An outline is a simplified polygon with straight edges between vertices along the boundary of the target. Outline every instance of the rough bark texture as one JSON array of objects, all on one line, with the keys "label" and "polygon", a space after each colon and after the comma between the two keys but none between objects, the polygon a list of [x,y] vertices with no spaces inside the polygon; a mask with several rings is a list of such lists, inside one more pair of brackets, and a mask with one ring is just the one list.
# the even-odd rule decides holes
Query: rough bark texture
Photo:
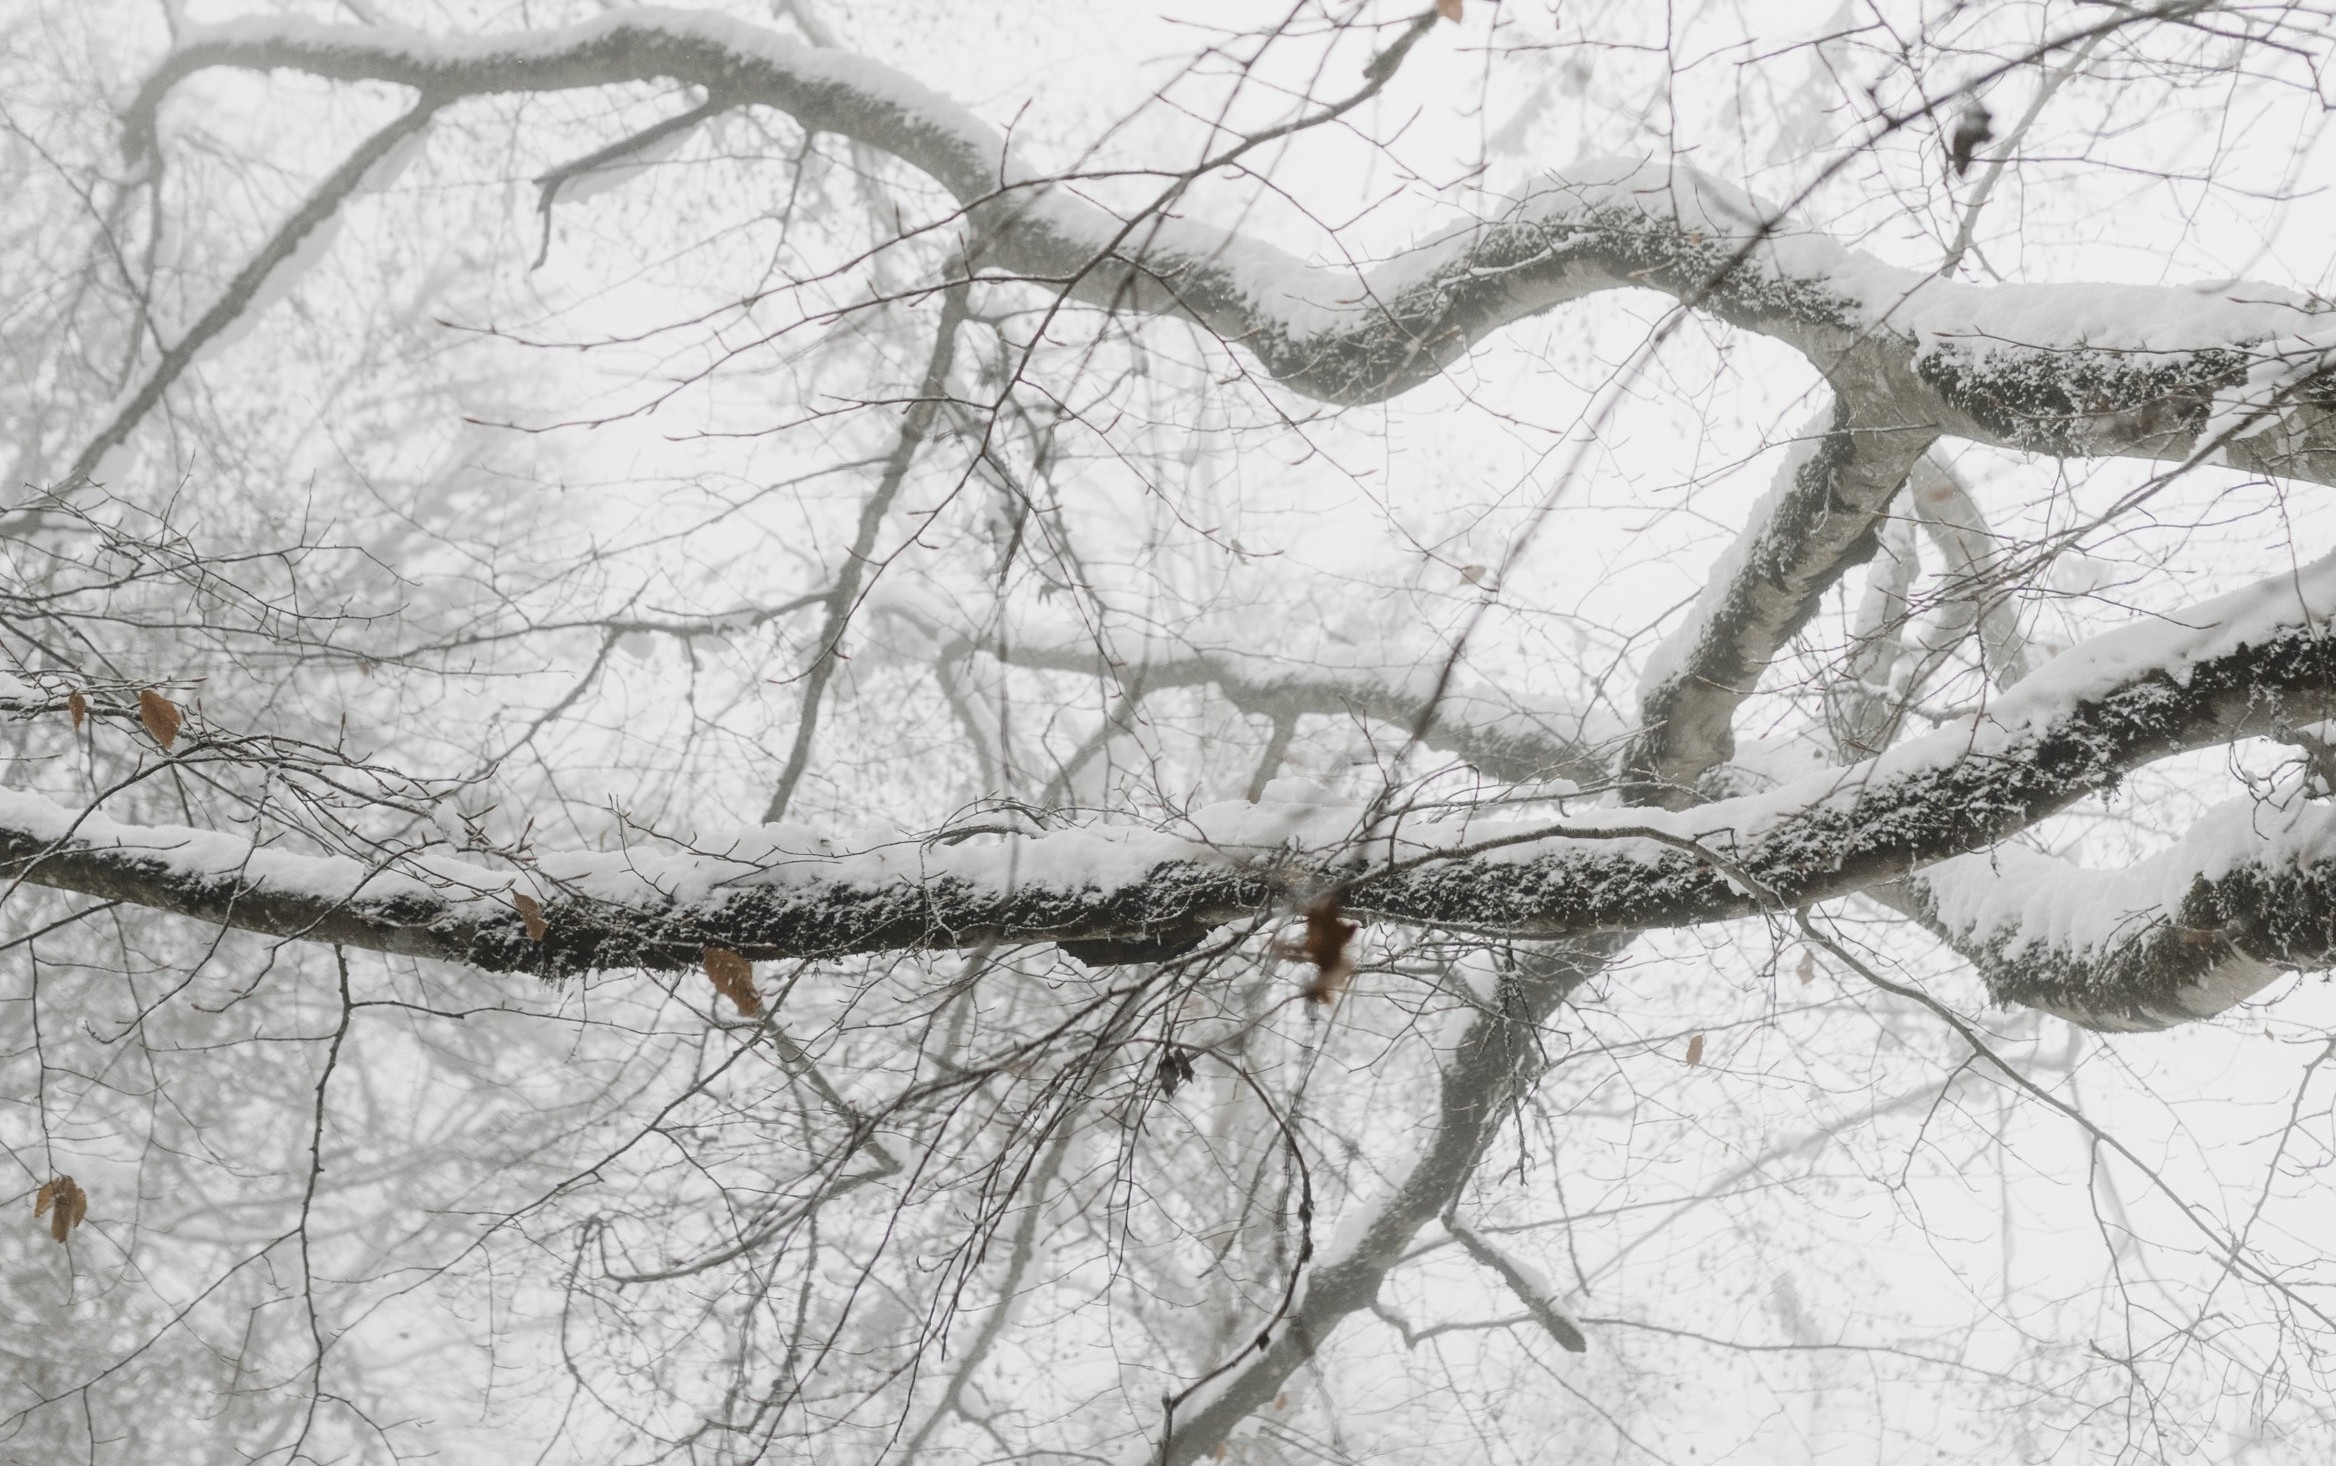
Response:
[{"label": "rough bark texture", "polygon": [[[1691,824],[1647,828],[1727,832],[1701,838],[1702,851],[1614,836],[1539,841],[1510,850],[1448,857],[1408,850],[1396,868],[1377,868],[1356,849],[1235,851],[1196,846],[1121,884],[998,881],[947,873],[862,880],[817,858],[787,858],[762,879],[743,869],[705,902],[614,902],[554,894],[544,901],[545,939],[529,941],[516,911],[472,888],[433,899],[412,890],[327,896],[232,869],[193,872],[162,851],[196,832],[155,830],[156,851],[0,829],[0,869],[40,885],[114,898],[246,929],[554,976],[595,968],[689,966],[709,944],[761,959],[966,947],[992,942],[1155,941],[1263,913],[1293,893],[1336,882],[1349,915],[1511,938],[1545,939],[1683,926],[1840,897],[1948,857],[1983,849],[2168,754],[2322,720],[2335,711],[2336,651],[2315,626],[2296,626],[2189,666],[2180,679],[2158,670],[1973,756],[1892,771],[1888,760],[1841,771],[1830,796],[1778,814],[1767,795],[1708,806]],[[1015,869],[1017,843],[1065,837],[993,836],[997,866]]]},{"label": "rough bark texture", "polygon": [[[1996,1002],[2039,1009],[2095,1031],[2155,1031],[2209,1018],[2256,994],[2287,971],[2336,965],[2336,865],[2321,861],[2299,862],[2291,849],[2268,849],[2241,859],[2225,854],[2189,873],[2180,897],[2170,902],[2135,902],[2125,871],[2081,871],[2053,858],[2022,850],[1967,857],[1958,867],[1985,860],[1996,868],[1985,874],[1958,868],[1957,881],[1983,879],[2031,892],[2050,884],[2057,902],[2087,902],[2119,923],[2116,938],[2102,943],[2073,942],[2064,934],[1948,920],[1933,881],[1920,874],[1873,888],[1867,894],[1918,922],[1973,966]],[[2180,857],[2179,847],[2158,860]]]}]

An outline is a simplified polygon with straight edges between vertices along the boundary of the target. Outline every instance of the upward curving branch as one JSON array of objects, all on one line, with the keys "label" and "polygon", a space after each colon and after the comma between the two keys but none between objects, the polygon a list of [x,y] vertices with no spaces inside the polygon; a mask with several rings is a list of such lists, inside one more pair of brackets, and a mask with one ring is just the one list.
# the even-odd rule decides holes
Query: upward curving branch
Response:
[{"label": "upward curving branch", "polygon": [[68,490],[85,482],[110,452],[130,437],[204,348],[246,314],[256,310],[271,277],[290,269],[303,248],[385,165],[393,166],[399,152],[416,142],[434,118],[435,105],[424,100],[370,136],[311,193],[234,276],[223,291],[177,342],[167,347],[140,387],[122,401],[108,422],[84,446],[67,469],[62,482]]},{"label": "upward curving branch", "polygon": [[1761,199],[1685,168],[1613,159],[1577,162],[1491,218],[1470,220],[1365,273],[1305,264],[1262,242],[1181,219],[1118,219],[1012,157],[1000,132],[933,90],[876,62],[808,45],[729,17],[645,7],[543,31],[461,38],[265,17],[188,30],[138,91],[125,123],[133,153],[152,147],[160,103],[184,78],[208,68],[293,69],[324,77],[404,83],[437,100],[675,79],[887,152],[934,178],[964,208],[986,268],[1059,284],[1089,303],[1185,314],[1246,349],[1288,388],[1333,404],[1383,400],[1426,381],[1500,327],[1603,290],[1650,288],[1791,346],[1829,377],[1854,353],[1905,426],[2051,455],[2188,459],[2204,445],[2250,471],[2336,484],[2336,373],[2330,372],[2331,324],[2322,302],[2271,286],[1968,285],[1885,263],[1797,225]]},{"label": "upward curving branch", "polygon": [[1625,763],[1643,802],[1676,808],[1695,802],[1697,781],[1734,755],[1733,715],[1780,650],[1813,616],[1820,599],[1849,568],[1874,556],[1879,521],[1936,435],[1887,391],[1846,385],[1789,456],[1778,481],[1717,567],[1686,621],[1651,658],[1642,676],[1641,732]]}]

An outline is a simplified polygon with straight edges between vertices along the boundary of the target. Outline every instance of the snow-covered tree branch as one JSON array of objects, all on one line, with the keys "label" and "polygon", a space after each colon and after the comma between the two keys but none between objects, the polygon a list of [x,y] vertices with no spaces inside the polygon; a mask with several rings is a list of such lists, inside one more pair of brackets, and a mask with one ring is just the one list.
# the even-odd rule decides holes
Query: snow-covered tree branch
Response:
[{"label": "snow-covered tree branch", "polygon": [[0,323],[0,760],[0,1134],[25,1210],[0,1230],[0,1432],[26,1459],[1105,1461],[2211,1459],[2318,1462],[2336,1431],[2323,1234],[2336,921],[2336,292],[2320,84],[2336,21],[2306,7],[1891,0],[1843,8],[1306,0],[1288,7],[749,5],[40,1],[0,54],[0,253],[13,283]]},{"label": "snow-covered tree branch", "polygon": [[[1292,792],[1195,810],[1170,829],[1100,825],[1046,833],[989,820],[856,850],[807,828],[773,824],[656,851],[540,856],[521,874],[421,857],[381,862],[292,854],[190,829],[132,827],[21,795],[4,812],[5,860],[21,879],[259,931],[545,975],[623,967],[693,965],[708,945],[780,960],[1014,942],[1198,940],[1212,927],[1264,917],[1330,889],[1352,915],[1515,940],[1631,932],[1725,920],[1842,897],[1998,842],[2169,755],[2336,718],[2336,659],[2324,637],[2336,604],[2336,564],[2322,562],[2150,625],[2112,632],[2062,656],[1980,713],[1867,762],[1671,815],[1625,809],[1543,818],[1382,821],[1364,807]],[[2252,945],[2262,960],[2317,966],[2336,951],[2336,931],[2314,943],[2274,913],[2275,889],[2234,874],[2227,894],[2123,911],[2133,937]],[[2058,987],[1998,979],[1996,991],[2114,1027],[2186,1011],[2176,993],[2190,975],[2153,958],[2079,1004]],[[546,930],[531,937],[517,895],[536,903]],[[2039,928],[2058,934],[2060,903],[2045,898]],[[2028,938],[1998,934],[1993,967]]]},{"label": "snow-covered tree branch", "polygon": [[942,185],[965,211],[982,262],[1106,307],[1182,311],[1251,354],[1279,382],[1323,402],[1371,403],[1420,385],[1500,327],[1609,289],[1648,288],[1791,346],[1857,401],[1838,412],[1849,430],[1922,429],[2043,454],[2184,459],[2202,451],[2281,477],[2336,484],[2336,412],[2331,412],[2328,326],[2315,299],[2276,286],[2241,282],[2169,288],[2049,283],[1975,287],[1888,265],[1791,221],[1778,207],[1685,168],[1603,159],[1569,164],[1497,215],[1451,228],[1368,273],[1308,265],[1237,233],[1156,214],[1119,219],[1011,157],[1002,133],[924,84],[883,66],[710,13],[643,7],[527,34],[442,37],[391,27],[351,27],[257,18],[190,30],[147,79],[126,113],[131,153],[149,149],[165,98],[185,77],[219,66],[399,83],[437,101],[483,94],[560,91],[661,79],[695,84],[736,103],[775,107],[811,133],[836,133],[894,155]]}]

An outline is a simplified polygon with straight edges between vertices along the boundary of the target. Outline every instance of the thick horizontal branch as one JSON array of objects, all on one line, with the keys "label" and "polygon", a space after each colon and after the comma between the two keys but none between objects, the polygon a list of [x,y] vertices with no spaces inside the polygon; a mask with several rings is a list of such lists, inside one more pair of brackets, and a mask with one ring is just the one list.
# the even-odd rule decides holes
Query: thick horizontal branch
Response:
[{"label": "thick horizontal branch", "polygon": [[[2336,647],[2324,633],[2336,600],[2336,560],[2192,608],[2188,622],[2132,626],[2078,647],[2003,696],[1986,715],[1891,750],[1867,763],[1679,813],[1608,809],[1549,823],[1409,824],[1360,844],[1366,810],[1336,803],[1233,803],[1196,811],[1174,830],[1109,825],[1048,832],[996,825],[846,852],[804,828],[772,825],[688,849],[547,855],[521,874],[419,855],[370,869],[351,860],[261,849],[222,834],[118,825],[23,794],[0,798],[0,865],[25,879],[253,930],[554,975],[593,968],[684,966],[714,944],[755,957],[814,957],[1011,942],[1183,940],[1336,884],[1350,914],[1505,938],[1540,939],[1696,924],[1842,896],[1956,855],[1984,849],[2169,753],[2327,720],[2336,706]],[[515,895],[536,900],[548,924],[540,941],[528,938]]]},{"label": "thick horizontal branch", "polygon": [[1995,1001],[2044,1010],[2095,1030],[2153,1030],[2208,1018],[2255,994],[2285,971],[2336,963],[2336,810],[2317,800],[2278,810],[2252,798],[2228,803],[2205,818],[2177,845],[2123,869],[2098,871],[2018,846],[1960,857],[1876,893],[1921,922],[1974,964]]},{"label": "thick horizontal branch", "polygon": [[147,80],[128,111],[131,147],[151,147],[157,107],[174,84],[203,68],[294,69],[325,77],[402,82],[433,98],[592,87],[664,78],[703,86],[715,100],[777,107],[809,130],[832,132],[890,153],[934,178],[967,210],[988,268],[1068,286],[1081,299],[1111,307],[1183,312],[1252,352],[1269,373],[1296,391],[1337,404],[1382,400],[1427,380],[1501,326],[1603,290],[1646,287],[1793,346],[1828,376],[1855,352],[1906,421],[1945,434],[2058,456],[2117,455],[2187,460],[2210,435],[2227,461],[2253,471],[2336,484],[2336,397],[2325,314],[2307,297],[2265,285],[2223,283],[2195,288],[2057,284],[1978,287],[1887,264],[1804,229],[1758,198],[1683,169],[1622,159],[1580,162],[1495,217],[1467,222],[1365,273],[1308,264],[1261,242],[1184,220],[1118,218],[1015,163],[1000,132],[955,103],[889,68],[726,17],[642,7],[544,31],[466,38],[268,18],[190,29]]},{"label": "thick horizontal branch", "polygon": [[[1841,896],[1947,857],[1986,848],[2088,795],[2112,789],[2132,770],[2170,754],[2314,721],[2336,702],[2336,655],[2319,623],[2299,622],[2257,632],[2198,657],[2118,664],[2115,686],[2075,691],[2115,656],[2122,634],[2102,638],[2002,698],[1987,715],[1900,746],[1860,766],[1806,778],[1773,790],[1642,823],[1661,845],[1612,851],[1580,837],[1593,820],[1571,821],[1574,837],[1520,848],[1503,859],[1432,861],[1358,882],[1350,907],[1380,916],[1520,935],[1678,926],[1745,915],[1778,903],[1794,906]],[[2147,649],[2152,638],[2137,633],[2125,647]]]}]

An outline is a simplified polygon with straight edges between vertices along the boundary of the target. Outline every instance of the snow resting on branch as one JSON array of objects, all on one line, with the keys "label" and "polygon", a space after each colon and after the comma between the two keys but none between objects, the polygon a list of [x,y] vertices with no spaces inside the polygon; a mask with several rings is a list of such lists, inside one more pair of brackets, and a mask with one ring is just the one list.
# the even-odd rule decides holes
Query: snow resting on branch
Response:
[{"label": "snow resting on branch", "polygon": [[[1829,380],[1835,403],[1649,679],[1643,743],[1625,764],[1675,805],[1732,745],[1733,705],[1850,561],[1910,465],[1940,434],[2050,454],[2217,459],[2254,471],[2336,484],[2336,369],[2325,302],[2266,286],[1964,285],[1852,250],[1753,195],[1682,168],[1627,159],[1587,160],[1365,272],[1305,263],[1259,240],[1150,212],[1108,213],[1010,152],[1001,131],[891,68],[725,17],[639,7],[564,28],[465,38],[261,17],[186,31],[128,108],[130,150],[152,149],[160,104],[184,78],[209,68],[278,69],[410,85],[433,111],[466,97],[672,80],[703,87],[711,106],[768,106],[922,169],[959,202],[979,268],[1100,304],[1184,315],[1243,348],[1288,388],[1334,404],[1382,400],[1426,380],[1501,326],[1601,290],[1643,287],[1795,347]],[[196,831],[127,827],[18,794],[0,802],[0,856],[25,880],[132,900],[251,929],[544,973],[692,961],[710,943],[758,956],[825,955],[994,941],[1102,942],[1161,955],[1330,886],[1358,916],[1523,939],[1625,932],[1837,897],[1983,849],[2166,753],[2325,719],[2336,673],[2321,638],[2332,578],[2324,565],[2081,647],[2008,693],[1983,716],[1854,766],[1693,809],[1585,811],[1545,822],[1397,820],[1294,794],[1196,811],[1174,828],[965,829],[849,847],[778,825],[677,849],[565,854],[516,873],[405,853],[366,866]],[[1970,861],[1907,883],[1911,908],[1977,961],[1998,994],[2106,1026],[2160,1024],[2214,1009],[2277,967],[2321,960],[2330,925],[2275,921],[2266,902],[2310,903],[2324,861],[2200,836],[2133,873],[2034,880],[2018,902]],[[1409,688],[1364,709],[1334,677],[1286,711],[1396,716]],[[1430,739],[1495,745],[1507,710],[1451,709]],[[1233,660],[1190,654],[1160,670],[1263,696]],[[549,924],[535,941],[515,910],[521,893],[541,904]],[[2080,901],[2118,918],[2067,918]]]},{"label": "snow resting on branch", "polygon": [[[1386,818],[1279,781],[1264,800],[1203,807],[1169,830],[1114,824],[1046,832],[1008,821],[848,846],[803,827],[772,824],[670,848],[548,854],[524,871],[490,869],[425,852],[364,864],[191,829],[126,825],[25,793],[0,794],[0,858],[12,876],[252,930],[553,975],[594,968],[687,965],[713,944],[756,957],[805,957],[1007,941],[1153,941],[1168,950],[1335,886],[1352,915],[1519,939],[1610,933],[1711,921],[1838,897],[1990,845],[2169,753],[2324,720],[2336,709],[2336,650],[2324,633],[2336,605],[2336,557],[2192,608],[2182,618],[2118,629],[2059,657],[1975,717],[1861,763],[1686,811],[1595,809],[1549,821]],[[2103,989],[2100,954],[2143,933],[2184,953],[2290,965],[2326,960],[2336,882],[2316,813],[2250,845],[2234,834],[2236,815],[2121,881],[2114,918],[2090,876],[2036,883],[2014,910],[2005,894],[1982,896],[1977,866],[1951,865],[1931,887],[1932,921],[2004,953],[2044,946],[2067,954],[2070,988],[2000,992],[2109,1024],[2152,1024],[2222,1005],[2224,975],[2202,996],[2197,963],[2158,962]],[[547,929],[531,940],[515,897],[539,903]],[[2316,920],[2260,908],[2281,901]]]},{"label": "snow resting on branch", "polygon": [[883,65],[722,16],[644,6],[540,31],[461,38],[270,17],[188,29],[129,106],[126,138],[133,154],[153,147],[159,103],[177,82],[205,68],[292,69],[326,77],[400,82],[438,99],[666,79],[697,85],[729,104],[774,106],[809,130],[836,133],[890,153],[932,177],[963,206],[984,269],[1046,282],[1093,303],[1186,315],[1248,350],[1284,385],[1325,402],[1380,401],[1429,379],[1494,329],[1601,290],[1645,287],[1796,347],[1826,376],[1954,436],[2052,454],[2187,458],[2204,449],[2246,469],[2336,484],[2336,400],[2325,343],[2326,303],[2272,286],[2226,281],[2179,287],[2061,284],[1974,286],[1886,263],[1801,226],[1765,200],[1685,168],[1630,159],[1590,159],[1563,169],[1495,215],[1454,226],[1364,273],[1305,263],[1255,238],[1153,213],[1123,218],[1081,199],[1010,152],[1001,132],[951,100]]},{"label": "snow resting on branch", "polygon": [[1302,647],[1264,651],[1239,648],[1230,629],[1215,637],[1192,625],[1173,632],[1120,618],[1101,628],[1019,619],[977,635],[945,599],[896,582],[869,596],[865,608],[898,629],[906,654],[921,662],[984,656],[1014,667],[1107,679],[1132,697],[1170,689],[1207,686],[1243,712],[1275,721],[1320,717],[1387,723],[1405,737],[1416,729],[1424,746],[1456,754],[1489,778],[1572,793],[1561,785],[1600,783],[1630,728],[1613,709],[1601,703],[1491,692],[1456,679],[1440,688],[1436,662],[1396,658],[1387,646],[1342,644],[1323,637]]}]

